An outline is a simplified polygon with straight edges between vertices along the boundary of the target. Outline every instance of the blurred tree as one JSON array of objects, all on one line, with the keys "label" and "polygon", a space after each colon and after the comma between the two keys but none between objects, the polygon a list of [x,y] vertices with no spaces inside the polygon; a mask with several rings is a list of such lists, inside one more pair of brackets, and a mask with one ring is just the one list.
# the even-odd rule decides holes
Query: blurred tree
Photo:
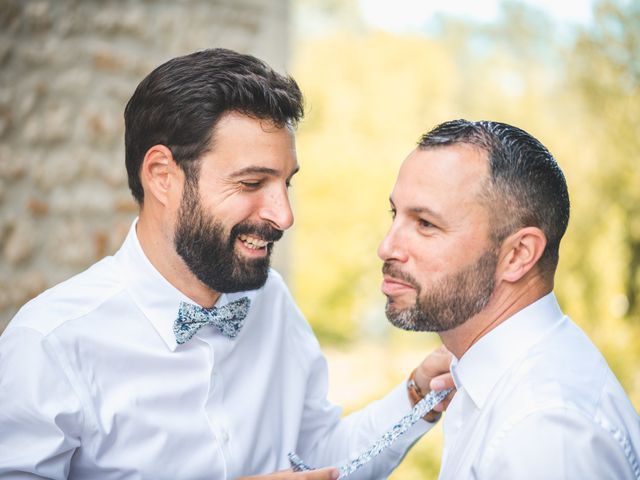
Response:
[{"label": "blurred tree", "polygon": [[594,11],[594,25],[582,30],[577,39],[569,67],[570,75],[584,103],[590,110],[593,128],[599,142],[598,147],[602,159],[601,166],[593,180],[594,194],[603,202],[600,206],[600,211],[609,211],[620,219],[622,230],[622,248],[628,260],[622,273],[626,299],[619,300],[620,308],[626,307],[628,317],[640,325],[640,168],[640,62],[640,1],[605,0],[598,3]]},{"label": "blurred tree", "polygon": [[390,223],[388,198],[400,163],[412,148],[420,134],[433,125],[436,119],[449,117],[453,97],[457,89],[456,73],[451,58],[442,46],[424,37],[398,37],[383,33],[362,36],[344,33],[305,43],[298,49],[295,74],[307,99],[308,115],[300,130],[298,140],[302,170],[296,181],[297,224],[294,232],[293,271],[295,293],[304,311],[319,335],[325,339],[348,340],[359,334],[373,303],[383,323],[382,295],[379,290],[381,264],[376,255],[377,247]]}]

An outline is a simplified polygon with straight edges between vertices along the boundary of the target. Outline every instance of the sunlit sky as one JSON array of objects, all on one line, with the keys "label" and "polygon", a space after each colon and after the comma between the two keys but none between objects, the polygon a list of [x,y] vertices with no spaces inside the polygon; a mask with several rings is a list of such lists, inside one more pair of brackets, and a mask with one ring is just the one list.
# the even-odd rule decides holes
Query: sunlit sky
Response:
[{"label": "sunlit sky", "polygon": [[[420,29],[436,14],[445,14],[471,18],[480,21],[489,21],[495,18],[499,9],[500,0],[358,0],[361,10],[367,23],[378,28],[394,31],[402,31]],[[592,0],[529,0],[524,2],[543,9],[547,14],[558,21],[576,23],[588,23],[591,17]]]}]

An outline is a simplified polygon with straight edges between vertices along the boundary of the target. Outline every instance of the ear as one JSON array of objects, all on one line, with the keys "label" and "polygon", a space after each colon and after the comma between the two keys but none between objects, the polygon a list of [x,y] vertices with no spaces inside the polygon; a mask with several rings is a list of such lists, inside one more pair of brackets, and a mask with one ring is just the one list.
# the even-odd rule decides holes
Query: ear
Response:
[{"label": "ear", "polygon": [[519,230],[505,239],[502,244],[502,259],[500,267],[499,277],[507,282],[512,283],[517,282],[533,269],[542,255],[545,249],[547,241],[546,237],[543,231],[536,227],[526,227]]},{"label": "ear", "polygon": [[171,151],[166,146],[158,144],[151,147],[145,155],[141,168],[140,174],[145,196],[145,204],[148,196],[151,196],[163,205],[167,205],[173,189],[178,188],[180,182],[176,175],[180,169],[176,164],[173,158]]}]

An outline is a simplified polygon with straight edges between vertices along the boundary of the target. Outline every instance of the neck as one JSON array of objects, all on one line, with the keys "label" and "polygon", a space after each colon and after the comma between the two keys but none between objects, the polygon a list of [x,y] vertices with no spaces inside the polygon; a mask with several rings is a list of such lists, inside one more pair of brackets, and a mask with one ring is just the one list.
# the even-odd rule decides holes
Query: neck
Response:
[{"label": "neck", "polygon": [[136,227],[136,233],[143,252],[152,264],[167,281],[189,298],[203,307],[212,307],[221,294],[213,290],[202,283],[190,270],[175,250],[173,242],[173,231],[167,228],[151,215],[141,212]]},{"label": "neck", "polygon": [[480,312],[457,327],[440,333],[441,340],[446,347],[459,360],[469,348],[477,342],[484,336],[516,313],[552,291],[553,285],[543,279],[538,275],[533,275],[528,278],[524,278],[517,284],[501,284],[497,286],[492,295],[487,306]]}]

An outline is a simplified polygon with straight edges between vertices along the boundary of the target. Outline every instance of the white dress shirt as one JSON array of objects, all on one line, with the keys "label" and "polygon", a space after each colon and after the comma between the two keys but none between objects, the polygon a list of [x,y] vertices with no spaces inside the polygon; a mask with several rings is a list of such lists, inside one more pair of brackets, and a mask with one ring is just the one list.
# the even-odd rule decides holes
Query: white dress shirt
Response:
[{"label": "white dress shirt", "polygon": [[[192,302],[165,280],[145,256],[135,234],[135,221],[123,246],[114,256],[105,258],[86,271],[50,289],[23,307],[0,338],[0,478],[154,479],[226,479],[289,468],[287,453],[294,450],[308,463],[315,466],[337,466],[356,456],[411,408],[404,384],[397,387],[387,397],[341,420],[341,409],[327,402],[327,365],[314,335],[292,299],[280,276],[272,270],[265,286],[259,290],[220,296],[218,307],[246,295],[251,299],[250,311],[237,338],[226,338],[213,327],[203,327],[188,343],[177,345],[172,329],[180,301]],[[356,478],[385,478],[397,464],[411,444],[429,428],[427,422],[421,422]]]},{"label": "white dress shirt", "polygon": [[559,308],[555,296],[551,293],[516,314],[483,337],[459,359],[452,362],[452,372],[458,390],[447,411],[444,424],[445,441],[440,479],[636,479],[640,478],[640,420],[631,403],[601,354],[587,337]]}]

